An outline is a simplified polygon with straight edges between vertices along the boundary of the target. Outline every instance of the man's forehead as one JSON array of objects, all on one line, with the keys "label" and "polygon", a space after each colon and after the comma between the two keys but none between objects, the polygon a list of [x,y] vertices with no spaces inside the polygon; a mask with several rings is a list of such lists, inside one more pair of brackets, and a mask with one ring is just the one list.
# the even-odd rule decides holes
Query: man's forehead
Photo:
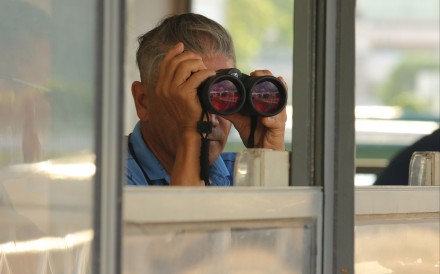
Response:
[{"label": "man's forehead", "polygon": [[202,55],[202,58],[204,63],[207,67],[209,69],[216,70],[235,67],[235,61],[231,58],[224,55]]}]

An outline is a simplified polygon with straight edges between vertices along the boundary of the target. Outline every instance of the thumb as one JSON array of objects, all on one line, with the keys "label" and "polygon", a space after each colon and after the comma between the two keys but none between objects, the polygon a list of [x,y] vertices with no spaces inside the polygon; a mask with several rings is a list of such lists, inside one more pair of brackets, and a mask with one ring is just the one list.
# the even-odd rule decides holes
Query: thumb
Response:
[{"label": "thumb", "polygon": [[272,128],[276,127],[277,121],[274,117],[263,117],[261,120],[261,122],[264,126],[268,128]]}]

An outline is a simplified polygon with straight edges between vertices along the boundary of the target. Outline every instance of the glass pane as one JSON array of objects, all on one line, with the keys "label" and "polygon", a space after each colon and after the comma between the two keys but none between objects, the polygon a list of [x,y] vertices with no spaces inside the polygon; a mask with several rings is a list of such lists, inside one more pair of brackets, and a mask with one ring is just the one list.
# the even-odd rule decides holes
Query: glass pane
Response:
[{"label": "glass pane", "polygon": [[270,225],[248,223],[232,224],[212,223],[204,225],[186,225],[166,226],[130,224],[126,225],[124,239],[124,256],[123,272],[130,273],[190,273],[311,273],[310,268],[314,259],[313,247],[317,244],[314,235],[314,222],[298,220],[281,225],[272,220]]},{"label": "glass pane", "polygon": [[96,1],[15,1],[7,0],[0,3],[0,61],[0,139],[0,273],[89,273],[91,269],[91,243],[93,236],[92,220],[93,216],[93,177],[95,172],[94,157],[95,119],[96,55]]},{"label": "glass pane", "polygon": [[[421,138],[430,134],[439,128],[440,113],[439,56],[439,24],[439,0],[414,1],[408,0],[392,0],[388,1],[372,0],[358,0],[357,4],[356,19],[356,114],[357,176],[355,181],[357,185],[370,185],[375,183],[376,178],[397,154]],[[408,184],[407,179],[410,154],[407,152],[399,157],[398,169],[403,178],[394,177],[395,181],[385,178],[383,184]],[[417,148],[421,150],[440,150],[440,142],[438,140]]]},{"label": "glass pane", "polygon": [[401,219],[375,219],[359,221],[356,223],[355,262],[355,272],[361,274],[380,273],[438,273],[440,265],[440,235],[439,237],[440,224],[438,217],[434,218],[418,218],[415,215],[413,218]]},{"label": "glass pane", "polygon": [[[234,0],[236,1],[226,0],[207,1],[201,0],[193,0],[191,3],[192,11],[198,13],[202,14],[222,24],[230,33],[233,38],[237,57],[237,68],[247,74],[257,69],[267,69],[271,71],[274,76],[283,76],[288,86],[292,88],[293,54],[293,13],[294,9],[293,0],[266,1],[262,0]],[[292,130],[292,110],[290,97],[292,92],[290,89],[288,97],[287,115],[288,117],[285,134],[286,149],[291,150]],[[225,151],[238,151],[244,147],[236,130],[231,131]]]}]

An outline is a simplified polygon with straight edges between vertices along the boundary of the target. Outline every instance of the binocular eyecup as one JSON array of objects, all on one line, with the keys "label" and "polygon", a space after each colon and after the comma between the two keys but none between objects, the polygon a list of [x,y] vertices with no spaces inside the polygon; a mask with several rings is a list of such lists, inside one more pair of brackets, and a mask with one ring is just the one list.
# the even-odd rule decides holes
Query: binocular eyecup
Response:
[{"label": "binocular eyecup", "polygon": [[266,76],[252,77],[242,73],[238,69],[232,68],[220,70],[213,76],[205,80],[198,88],[198,96],[203,108],[210,113],[225,116],[239,112],[244,115],[255,116],[263,116],[267,117],[276,115],[283,110],[287,102],[287,92],[283,83],[275,77],[271,76]]}]

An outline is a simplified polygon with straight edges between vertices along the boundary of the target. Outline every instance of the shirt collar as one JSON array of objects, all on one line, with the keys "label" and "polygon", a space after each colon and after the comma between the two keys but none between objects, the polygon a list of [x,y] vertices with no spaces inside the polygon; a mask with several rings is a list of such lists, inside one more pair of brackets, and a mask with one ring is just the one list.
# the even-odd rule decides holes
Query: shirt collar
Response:
[{"label": "shirt collar", "polygon": [[130,141],[131,141],[134,150],[136,154],[135,156],[138,160],[142,166],[141,168],[145,171],[148,176],[150,180],[158,180],[162,179],[169,183],[170,182],[170,178],[166,171],[152,152],[148,147],[143,139],[140,128],[140,122],[138,122],[135,127],[131,135]]},{"label": "shirt collar", "polygon": [[218,157],[218,158],[210,168],[210,174],[220,174],[226,177],[231,175],[230,174],[229,171],[226,166],[222,158],[220,157]]},{"label": "shirt collar", "polygon": [[[148,147],[145,142],[142,136],[140,128],[140,122],[137,122],[133,131],[131,135],[130,142],[131,142],[136,155],[135,155],[142,166],[141,168],[145,171],[151,181],[164,179],[169,185],[170,181],[170,177],[165,170],[156,157]],[[210,168],[210,177],[213,177],[213,175],[223,177],[225,178],[230,176],[230,173],[221,157],[219,157]]]}]

